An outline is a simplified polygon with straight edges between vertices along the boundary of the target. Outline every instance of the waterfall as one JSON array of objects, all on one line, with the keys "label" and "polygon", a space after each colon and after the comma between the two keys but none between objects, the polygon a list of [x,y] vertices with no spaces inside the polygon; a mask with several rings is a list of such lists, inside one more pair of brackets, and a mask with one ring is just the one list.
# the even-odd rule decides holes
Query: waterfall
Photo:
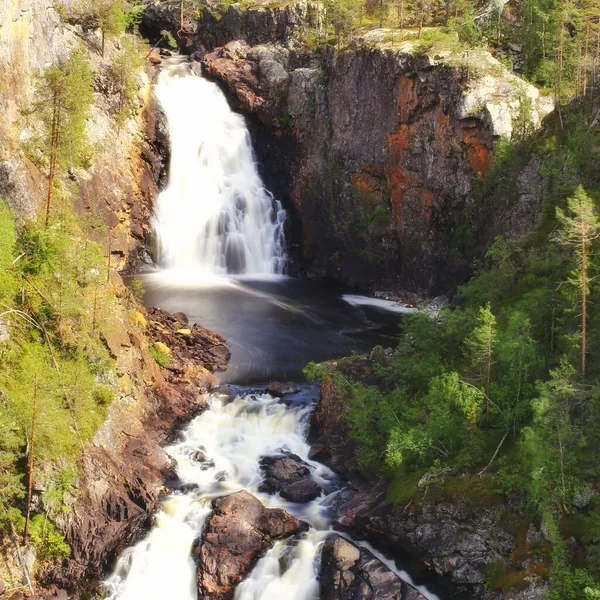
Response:
[{"label": "waterfall", "polygon": [[248,132],[243,117],[233,112],[217,85],[195,75],[188,64],[179,59],[170,59],[160,74],[154,91],[166,114],[171,142],[171,153],[168,186],[157,198],[154,219],[154,227],[157,243],[157,262],[162,268],[191,269],[214,274],[280,274],[284,272],[286,260],[283,226],[285,213],[280,204],[265,188],[259,175]]}]

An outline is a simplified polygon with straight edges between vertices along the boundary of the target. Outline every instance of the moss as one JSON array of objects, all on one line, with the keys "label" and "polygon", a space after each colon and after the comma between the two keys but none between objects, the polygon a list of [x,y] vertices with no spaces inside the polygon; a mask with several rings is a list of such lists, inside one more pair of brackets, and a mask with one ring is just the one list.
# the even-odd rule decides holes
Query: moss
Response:
[{"label": "moss", "polygon": [[497,506],[504,503],[504,499],[496,490],[497,485],[495,479],[489,476],[479,477],[451,476],[446,478],[434,487],[430,488],[429,497],[441,502],[445,501],[454,503],[459,502],[483,508]]},{"label": "moss", "polygon": [[418,487],[419,481],[424,473],[422,470],[414,473],[399,473],[390,483],[387,492],[386,502],[393,505],[407,505],[412,502],[418,504],[424,493]]},{"label": "moss", "polygon": [[170,356],[169,358],[170,351],[167,346],[157,341],[149,350],[150,354],[157,364],[162,367],[167,366],[170,362]]}]

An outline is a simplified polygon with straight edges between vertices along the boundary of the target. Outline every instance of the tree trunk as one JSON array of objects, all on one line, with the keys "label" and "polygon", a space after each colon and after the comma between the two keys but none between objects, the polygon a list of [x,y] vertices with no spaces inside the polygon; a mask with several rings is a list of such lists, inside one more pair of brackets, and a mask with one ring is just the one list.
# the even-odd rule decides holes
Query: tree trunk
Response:
[{"label": "tree trunk", "polygon": [[582,306],[582,335],[581,358],[581,369],[582,377],[585,378],[586,370],[587,333],[587,249],[587,238],[585,229],[585,225],[582,224],[582,255],[581,278]]},{"label": "tree trunk", "polygon": [[46,206],[45,225],[48,228],[53,197],[53,189],[56,173],[59,138],[60,112],[60,100],[58,96],[58,92],[55,92],[53,100],[53,115],[51,129],[50,160],[50,167],[48,183],[48,190]]},{"label": "tree trunk", "polygon": [[37,407],[38,393],[37,384],[34,384],[31,430],[31,435],[28,460],[28,487],[26,511],[25,522],[23,536],[25,545],[28,541],[28,540],[31,505],[33,485],[33,470],[34,466],[35,444],[36,421],[37,417]]},{"label": "tree trunk", "polygon": [[488,340],[488,346],[487,351],[488,355],[486,381],[486,420],[488,429],[490,425],[490,400],[489,402],[490,394],[491,377],[492,357],[492,341],[491,336]]},{"label": "tree trunk", "polygon": [[588,76],[588,65],[589,47],[590,27],[590,23],[588,19],[586,22],[585,34],[584,49],[583,72],[583,92],[584,98],[587,94]]}]

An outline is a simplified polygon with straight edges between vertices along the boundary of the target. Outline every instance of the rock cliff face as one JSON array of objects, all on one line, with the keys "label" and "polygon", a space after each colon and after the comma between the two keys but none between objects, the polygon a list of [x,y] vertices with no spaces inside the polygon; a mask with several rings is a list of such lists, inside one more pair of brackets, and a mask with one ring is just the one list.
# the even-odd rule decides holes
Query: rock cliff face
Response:
[{"label": "rock cliff face", "polygon": [[[3,117],[0,127],[0,197],[7,201],[21,222],[33,218],[44,206],[47,189],[45,174],[36,164],[40,158],[28,143],[39,133],[39,124],[35,120],[35,114],[26,116],[36,98],[36,78],[48,64],[65,59],[74,48],[83,46],[89,50],[90,65],[94,74],[94,101],[87,127],[87,137],[93,155],[87,168],[70,170],[69,177],[79,187],[80,197],[75,207],[79,213],[94,221],[100,220],[107,228],[101,233],[91,233],[95,240],[103,244],[111,257],[111,264],[120,269],[129,263],[138,265],[149,260],[146,250],[149,246],[149,210],[157,193],[166,159],[164,130],[159,109],[151,100],[150,79],[153,74],[152,68],[138,74],[138,112],[121,127],[117,126],[115,118],[118,106],[118,95],[111,80],[110,69],[111,62],[121,50],[118,40],[107,40],[104,57],[100,55],[100,33],[63,22],[57,10],[58,3],[51,0],[8,0],[0,5],[0,107]],[[75,0],[66,0],[61,3],[67,11]]]},{"label": "rock cliff face", "polygon": [[[352,48],[315,53],[274,44],[250,46],[237,40],[202,56],[204,73],[224,84],[241,111],[255,115],[276,136],[294,139],[293,154],[282,157],[287,165],[287,189],[290,201],[302,224],[303,257],[310,272],[366,286],[382,285],[434,293],[448,288],[466,277],[470,259],[485,246],[493,232],[501,228],[499,207],[478,204],[475,190],[479,181],[484,181],[493,156],[495,141],[501,136],[510,136],[515,120],[525,117],[537,127],[552,105],[533,88],[509,73],[487,53],[474,51],[458,56],[443,51],[420,54],[408,42],[397,48],[384,44],[372,47],[360,43]],[[522,115],[521,98],[528,98],[533,108],[527,115]],[[272,157],[262,153],[260,138],[256,151],[265,163]],[[270,163],[264,165],[265,179],[269,182]]]},{"label": "rock cliff face", "polygon": [[[513,75],[485,51],[453,51],[437,45],[425,51],[409,40],[396,45],[386,42],[385,32],[367,32],[346,48],[310,48],[304,41],[315,36],[322,15],[317,4],[302,1],[282,6],[262,2],[245,10],[234,4],[218,19],[206,2],[198,19],[188,14],[180,41],[183,50],[202,63],[203,73],[223,84],[236,108],[251,116],[255,147],[267,183],[293,211],[304,264],[309,273],[329,276],[366,287],[380,286],[436,293],[448,289],[468,276],[469,261],[484,249],[493,234],[502,231],[521,236],[535,209],[536,196],[528,176],[523,179],[523,200],[517,208],[519,219],[506,218],[504,208],[484,204],[477,193],[492,161],[495,141],[501,136],[510,136],[517,122],[530,121],[536,128],[553,105],[534,88]],[[154,40],[162,30],[180,31],[178,9],[151,2],[140,30]]]},{"label": "rock cliff face", "polygon": [[[115,298],[111,321],[97,325],[114,363],[108,383],[116,395],[108,410],[107,420],[92,440],[85,445],[78,465],[79,475],[72,494],[66,500],[69,509],[55,518],[72,550],[69,560],[41,576],[79,595],[90,590],[105,573],[115,553],[143,534],[164,490],[164,481],[175,479],[172,466],[162,448],[173,430],[204,407],[203,393],[217,385],[213,371],[224,370],[230,353],[222,337],[197,325],[189,326],[184,315],[172,316],[156,309],[146,313],[136,312],[130,296],[116,271],[127,265],[139,265],[147,261],[149,208],[165,179],[168,141],[162,113],[150,93],[151,67],[137,75],[138,112],[119,128],[116,122],[117,97],[110,74],[110,63],[121,50],[119,40],[107,40],[104,58],[100,54],[100,33],[64,23],[56,10],[58,3],[47,0],[10,0],[0,3],[0,107],[3,117],[0,123],[0,199],[7,201],[21,224],[36,218],[43,209],[48,188],[42,161],[27,143],[39,133],[39,124],[27,110],[35,100],[36,77],[48,64],[65,59],[76,46],[86,48],[94,77],[94,100],[86,134],[93,154],[86,169],[71,169],[67,179],[79,188],[71,199],[76,213],[106,225],[90,235],[103,245],[111,265],[110,279]],[[172,349],[168,368],[161,369],[149,353],[149,343],[161,343]],[[40,490],[34,490],[36,510],[44,511]],[[60,3],[68,10],[71,0]]]},{"label": "rock cliff face", "polygon": [[[52,582],[72,591],[93,588],[105,574],[116,553],[144,534],[165,490],[164,482],[175,478],[171,462],[162,448],[176,428],[186,422],[205,407],[204,393],[219,384],[212,372],[225,369],[230,355],[224,339],[218,334],[197,325],[189,327],[184,315],[172,315],[158,309],[150,309],[146,314],[138,313],[137,325],[120,321],[118,329],[105,335],[116,362],[122,393],[111,405],[106,422],[84,449],[79,466],[81,475],[65,511],[57,521],[73,551],[71,557],[48,577]],[[170,349],[171,362],[164,368],[159,368],[148,352],[148,343],[161,343]]]}]

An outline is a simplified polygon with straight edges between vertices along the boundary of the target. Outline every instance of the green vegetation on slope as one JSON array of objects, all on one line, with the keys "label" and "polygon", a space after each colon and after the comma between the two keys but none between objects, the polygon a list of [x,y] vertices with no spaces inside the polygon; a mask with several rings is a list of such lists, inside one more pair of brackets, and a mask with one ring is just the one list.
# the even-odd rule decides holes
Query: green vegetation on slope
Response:
[{"label": "green vegetation on slope", "polygon": [[[572,556],[564,539],[567,520],[596,488],[600,470],[597,451],[600,446],[600,289],[597,278],[600,261],[600,173],[596,158],[600,151],[600,129],[584,103],[563,114],[563,128],[558,118],[536,137],[501,146],[494,169],[481,189],[482,200],[509,209],[517,199],[516,177],[532,158],[544,180],[542,213],[536,231],[520,242],[498,237],[482,260],[473,279],[460,289],[454,306],[436,315],[421,313],[404,317],[400,345],[392,358],[375,351],[367,374],[333,374],[337,384],[347,397],[349,409],[345,417],[362,469],[377,470],[391,480],[390,500],[406,500],[407,481],[415,488],[422,474],[492,475],[496,490],[521,504],[521,510],[546,523],[553,543],[550,598],[591,598],[599,592],[600,502],[592,499],[584,513],[578,513],[574,536],[584,549],[583,555]],[[311,365],[306,375],[319,378],[328,377],[327,370]]]},{"label": "green vegetation on slope", "polygon": [[[46,67],[37,83],[37,101],[25,115],[41,134],[28,140],[26,150],[48,176],[47,206],[40,220],[32,219],[18,227],[8,206],[0,198],[0,534],[18,532],[38,549],[38,559],[55,562],[71,552],[52,521],[65,509],[65,495],[75,493],[74,484],[78,476],[77,461],[83,447],[103,422],[115,394],[117,378],[106,340],[119,323],[115,316],[122,313],[103,248],[92,240],[102,228],[94,217],[77,218],[72,207],[80,192],[65,176],[70,169],[88,165],[91,154],[86,132],[93,99],[92,78],[86,49],[76,48],[65,61]],[[141,66],[137,46],[126,37],[108,70],[118,102],[114,117],[120,126],[135,112],[136,75]]]},{"label": "green vegetation on slope", "polygon": [[[115,298],[101,251],[72,218],[63,217],[47,227],[42,223],[29,223],[17,236],[9,209],[0,202],[0,238],[3,242],[0,254],[0,317],[5,335],[0,345],[0,485],[1,527],[20,526],[27,538],[33,489],[43,489],[46,519],[62,509],[62,497],[77,475],[75,463],[83,444],[92,436],[105,417],[107,407],[114,393],[110,384],[114,377],[114,367],[101,336],[101,324],[109,323],[114,310]],[[56,535],[50,526],[43,525],[47,536],[41,543],[42,555],[54,556],[64,545],[54,546]],[[41,538],[35,536],[32,529],[32,541],[37,544]]]}]

